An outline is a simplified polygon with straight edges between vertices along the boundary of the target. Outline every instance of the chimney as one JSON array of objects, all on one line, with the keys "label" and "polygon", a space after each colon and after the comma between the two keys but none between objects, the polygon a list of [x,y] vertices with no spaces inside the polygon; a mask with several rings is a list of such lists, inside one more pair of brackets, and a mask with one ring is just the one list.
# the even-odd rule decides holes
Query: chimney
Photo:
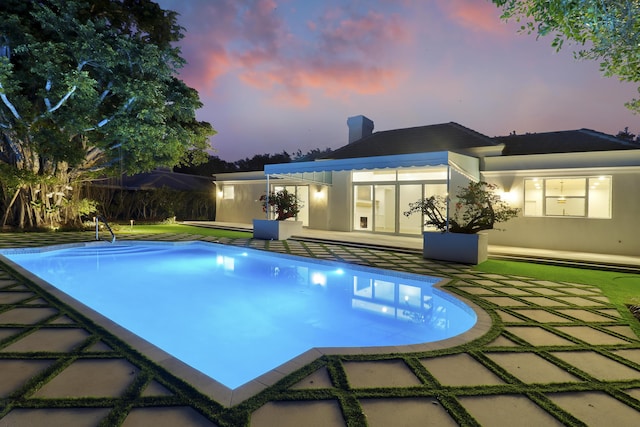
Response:
[{"label": "chimney", "polygon": [[349,136],[348,143],[350,144],[372,134],[374,127],[374,122],[368,118],[362,115],[347,118],[347,123],[349,130]]}]

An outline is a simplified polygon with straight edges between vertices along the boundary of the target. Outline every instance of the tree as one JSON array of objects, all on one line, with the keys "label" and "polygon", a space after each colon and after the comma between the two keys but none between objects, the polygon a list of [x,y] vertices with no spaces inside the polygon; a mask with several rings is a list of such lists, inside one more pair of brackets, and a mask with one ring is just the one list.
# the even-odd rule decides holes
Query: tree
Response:
[{"label": "tree", "polygon": [[636,138],[636,135],[630,132],[628,127],[625,127],[623,131],[619,131],[616,135],[617,138],[625,140],[631,142],[640,142],[640,139]]},{"label": "tree", "polygon": [[447,212],[450,200],[446,197],[436,196],[424,198],[409,204],[409,209],[402,214],[408,217],[416,213],[424,215],[426,225],[435,227],[442,232],[447,232],[469,234],[474,234],[484,230],[494,229],[495,224],[507,221],[518,216],[520,209],[511,207],[496,193],[497,185],[481,181],[479,182],[471,182],[465,187],[460,187],[451,213]]},{"label": "tree", "polygon": [[[491,0],[503,10],[502,18],[506,20],[515,18],[517,22],[522,22],[521,30],[530,33],[536,33],[539,37],[554,33],[552,46],[560,51],[565,41],[573,41],[584,48],[575,52],[576,58],[600,61],[600,67],[605,76],[617,76],[621,81],[640,82],[640,0]],[[625,105],[634,112],[640,112],[640,100],[634,99]]]},{"label": "tree", "polygon": [[210,124],[195,120],[195,110],[202,107],[197,92],[173,76],[184,63],[177,48],[171,46],[183,36],[174,12],[165,11],[150,0],[2,0],[0,7],[0,159],[4,215],[3,224],[9,221],[21,227],[38,227],[75,221],[78,213],[77,185],[98,173],[136,173],[150,170],[159,165],[172,166],[184,162],[189,152],[194,159],[205,159],[209,136],[215,133]]},{"label": "tree", "polygon": [[256,171],[263,170],[266,164],[272,164],[287,163],[291,162],[291,158],[289,154],[284,150],[281,154],[267,154],[255,155],[251,158],[247,158],[233,162],[236,166],[238,171]]}]

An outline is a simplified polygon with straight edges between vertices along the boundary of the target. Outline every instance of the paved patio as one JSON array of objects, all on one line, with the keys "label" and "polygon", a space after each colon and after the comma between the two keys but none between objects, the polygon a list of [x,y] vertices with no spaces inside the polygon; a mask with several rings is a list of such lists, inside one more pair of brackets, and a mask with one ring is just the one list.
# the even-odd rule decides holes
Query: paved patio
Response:
[{"label": "paved patio", "polygon": [[[57,426],[246,426],[362,426],[481,425],[485,426],[542,425],[636,426],[640,417],[640,340],[626,320],[594,286],[483,273],[463,265],[426,261],[417,253],[299,240],[279,242],[220,238],[221,243],[318,258],[341,260],[378,267],[451,278],[445,289],[475,303],[487,312],[496,327],[472,342],[449,348],[405,354],[335,355],[323,357],[280,379],[275,385],[231,408],[215,401],[126,346],[123,342],[29,281],[0,264],[0,426],[38,425]],[[92,240],[91,233],[59,233],[51,234],[0,234],[0,247],[30,247]],[[120,232],[117,239],[192,240],[193,235],[170,235],[128,236]]]}]

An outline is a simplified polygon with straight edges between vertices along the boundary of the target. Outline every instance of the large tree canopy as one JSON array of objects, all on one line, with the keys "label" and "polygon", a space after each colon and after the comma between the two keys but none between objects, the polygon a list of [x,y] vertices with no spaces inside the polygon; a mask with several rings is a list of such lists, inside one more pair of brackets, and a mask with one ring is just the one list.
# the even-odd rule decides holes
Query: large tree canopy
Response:
[{"label": "large tree canopy", "polygon": [[[503,19],[514,19],[522,23],[521,30],[541,36],[553,34],[552,45],[558,50],[562,48],[565,41],[577,43],[581,47],[575,53],[578,58],[596,60],[600,61],[601,71],[607,76],[617,76],[621,81],[640,82],[640,0],[491,0],[503,10]],[[640,100],[634,99],[626,104],[630,110],[640,112]]]},{"label": "large tree canopy", "polygon": [[4,223],[12,219],[21,226],[34,226],[69,220],[73,186],[88,174],[99,170],[104,173],[111,169],[130,174],[149,170],[159,165],[173,166],[188,158],[206,158],[209,137],[215,133],[209,123],[196,121],[195,110],[202,106],[197,93],[174,76],[184,62],[179,51],[172,44],[182,37],[174,12],[165,11],[149,0],[2,0],[0,7],[0,169],[4,202]]}]

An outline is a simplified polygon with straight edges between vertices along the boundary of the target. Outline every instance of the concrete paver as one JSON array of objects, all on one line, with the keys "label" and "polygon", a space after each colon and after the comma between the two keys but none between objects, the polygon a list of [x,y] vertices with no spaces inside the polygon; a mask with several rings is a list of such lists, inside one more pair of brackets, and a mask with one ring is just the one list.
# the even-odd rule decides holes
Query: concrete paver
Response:
[{"label": "concrete paver", "polygon": [[81,397],[85,396],[96,397],[116,397],[122,395],[135,377],[138,369],[125,360],[119,359],[82,359],[74,362],[41,388],[34,393],[34,397],[45,397],[49,398],[64,397]]},{"label": "concrete paver", "polygon": [[[346,260],[362,264],[452,278],[446,289],[464,294],[499,319],[492,339],[480,340],[463,348],[448,348],[445,353],[423,352],[401,356],[372,356],[371,360],[336,356],[330,362],[332,369],[324,366],[301,379],[273,387],[273,398],[246,410],[251,426],[333,426],[354,425],[358,405],[369,426],[419,426],[428,422],[438,425],[453,425],[472,416],[481,425],[559,425],[558,413],[588,425],[633,425],[640,414],[640,339],[603,295],[594,286],[482,273],[466,266],[425,260],[418,254],[386,249],[365,249],[328,242],[315,243],[292,239],[286,242],[275,242],[220,238],[222,243],[321,258]],[[93,331],[46,298],[0,267],[0,398],[0,425],[95,425],[125,411],[122,425],[161,427],[165,425],[230,426],[225,409],[177,383],[166,382],[165,374],[139,367],[106,335]],[[91,240],[81,233],[58,233],[51,235],[2,235],[1,247],[33,246]],[[7,397],[58,362],[67,366],[45,379],[45,383],[17,399]],[[67,398],[93,398],[99,407],[47,407],[43,397],[73,405]],[[159,240],[192,240],[194,235],[166,234],[131,238]],[[402,390],[403,398],[385,395],[385,389]],[[532,386],[555,391],[532,396]],[[452,412],[448,413],[437,396],[447,401]],[[469,387],[481,387],[482,392],[475,396]],[[22,407],[30,398],[37,407]],[[426,373],[426,382],[421,381],[420,365]],[[348,385],[341,385],[340,375],[346,375]],[[317,400],[303,393],[319,393]],[[357,406],[347,410],[340,402]],[[15,339],[23,330],[31,333]],[[604,386],[615,395],[601,392]],[[72,353],[85,345],[81,353]],[[581,392],[570,388],[579,385]]]},{"label": "concrete paver", "polygon": [[421,385],[420,381],[407,366],[403,360],[389,360],[387,361],[362,361],[344,362],[343,366],[347,375],[350,385],[354,388],[377,387],[407,387]]},{"label": "concrete paver", "polygon": [[322,400],[320,401],[286,402],[270,402],[260,408],[251,415],[251,427],[320,427],[333,426],[337,427],[346,426],[338,401],[328,401]]},{"label": "concrete paver", "polygon": [[527,384],[550,384],[555,383],[578,382],[581,380],[554,364],[533,353],[526,352],[522,353],[486,353],[487,357],[502,367],[510,374]]},{"label": "concrete paver", "polygon": [[550,400],[573,415],[588,426],[605,426],[630,427],[638,425],[638,412],[614,398],[602,392],[577,392],[573,393],[568,393],[548,394]]},{"label": "concrete paver", "polygon": [[562,425],[559,421],[552,416],[525,396],[519,395],[498,395],[494,396],[484,396],[462,397],[460,399],[461,403],[468,412],[482,425],[497,427],[537,427],[542,426],[549,427]]},{"label": "concrete paver", "polygon": [[54,409],[47,408],[43,409],[15,409],[10,412],[0,420],[0,427],[31,427],[36,426],[59,427],[95,427],[107,415],[110,410],[109,408],[58,408]]},{"label": "concrete paver", "polygon": [[421,427],[429,425],[443,427],[459,425],[451,417],[435,398],[412,398],[400,399],[396,398],[394,399],[362,399],[360,402],[369,427],[386,427],[390,426],[399,427]]},{"label": "concrete paver", "polygon": [[454,355],[422,359],[421,360],[422,365],[442,384],[448,386],[464,386],[495,385],[504,384],[505,382],[479,362],[467,354],[463,353]]}]

